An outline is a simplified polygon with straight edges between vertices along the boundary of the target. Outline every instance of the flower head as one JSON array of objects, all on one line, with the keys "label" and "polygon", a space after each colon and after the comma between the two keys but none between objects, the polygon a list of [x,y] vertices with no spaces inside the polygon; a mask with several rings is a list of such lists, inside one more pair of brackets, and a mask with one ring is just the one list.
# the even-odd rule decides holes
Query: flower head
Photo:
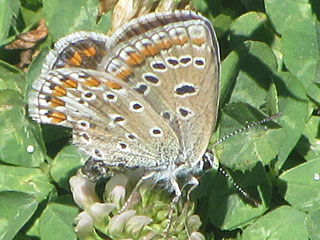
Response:
[{"label": "flower head", "polygon": [[[93,236],[97,239],[97,231],[107,236],[112,239],[142,239],[146,240],[151,239],[204,239],[203,235],[197,232],[201,224],[200,218],[196,215],[193,215],[195,205],[191,202],[185,202],[181,199],[171,210],[171,198],[168,192],[147,181],[141,185],[136,189],[130,185],[132,181],[130,175],[119,174],[112,177],[105,186],[104,191],[101,197],[104,201],[100,202],[92,184],[79,174],[71,178],[70,182],[74,198],[76,202],[84,211],[77,216],[76,221],[77,225],[75,229],[79,239],[91,239],[87,236]],[[171,220],[169,220],[171,211],[172,213]]]}]

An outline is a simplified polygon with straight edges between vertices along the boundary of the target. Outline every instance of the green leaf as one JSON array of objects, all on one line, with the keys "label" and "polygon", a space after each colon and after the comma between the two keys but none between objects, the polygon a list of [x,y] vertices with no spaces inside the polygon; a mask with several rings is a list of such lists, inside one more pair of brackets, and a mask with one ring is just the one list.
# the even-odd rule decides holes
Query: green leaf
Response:
[{"label": "green leaf", "polygon": [[[221,38],[226,34],[228,33],[230,26],[232,22],[233,15],[237,14],[231,10],[227,9],[229,10],[223,12],[216,17],[212,20],[212,23],[214,27],[217,38]],[[223,50],[222,48],[221,51]]]},{"label": "green leaf", "polygon": [[223,61],[222,65],[220,97],[222,107],[227,101],[232,102],[245,102],[258,108],[264,103],[276,70],[276,58],[272,51],[267,45],[257,42],[249,41],[240,45],[233,51],[229,54],[227,58]]},{"label": "green leaf", "polygon": [[254,207],[252,200],[246,198],[236,190],[235,186],[224,176],[222,174],[218,174],[208,182],[205,184],[210,184],[210,193],[206,212],[209,216],[211,223],[215,226],[223,230],[231,230],[248,225],[248,224],[264,214],[271,200],[271,184],[261,164],[257,164],[251,171],[247,171],[243,173],[239,172],[231,175],[233,179],[244,191],[248,192],[252,199],[261,203],[258,207]]},{"label": "green leaf", "polygon": [[0,239],[5,240],[9,240],[13,239],[16,234],[31,217],[37,209],[38,203],[36,199],[32,196],[28,194],[19,192],[14,192],[4,191],[0,193],[0,207],[1,215],[0,220],[1,218],[0,225]]},{"label": "green leaf", "polygon": [[319,103],[320,103],[320,91],[319,87],[314,84],[314,82],[320,82],[320,79],[315,79],[317,68],[318,68],[320,51],[319,48],[319,39],[317,39],[314,19],[310,19],[303,21],[301,20],[293,23],[295,27],[289,28],[286,29],[283,34],[283,44],[282,48],[284,56],[284,61],[287,67],[293,75],[297,77],[305,87],[308,94],[311,97]]},{"label": "green leaf", "polygon": [[264,9],[264,1],[262,0],[241,0],[241,3],[249,10],[263,11]]},{"label": "green leaf", "polygon": [[274,37],[272,33],[267,24],[267,17],[265,14],[257,12],[250,12],[240,16],[240,17],[233,21],[232,25],[230,29],[231,33],[230,40],[230,47],[234,48],[241,43],[247,40],[252,40],[257,41],[264,42],[269,45],[271,45]]},{"label": "green leaf", "polygon": [[279,110],[282,116],[279,118],[280,122],[279,122],[282,127],[282,132],[284,139],[281,144],[280,151],[275,165],[276,170],[282,169],[281,168],[294,148],[302,134],[307,120],[309,116],[308,106],[308,102],[305,90],[300,82],[293,76],[289,73],[280,73],[275,79],[275,83],[277,87],[279,94]]},{"label": "green leaf", "polygon": [[24,102],[21,98],[20,94],[16,91],[8,89],[6,90],[0,90],[0,107],[1,105],[0,112],[1,110],[3,111],[11,107],[25,107],[25,103]]},{"label": "green leaf", "polygon": [[23,17],[24,23],[28,26],[36,26],[41,18],[43,17],[43,10],[41,0],[33,1],[31,2],[34,3],[34,6],[25,6],[21,7],[21,13]]},{"label": "green leaf", "polygon": [[25,96],[27,100],[28,98],[28,96],[27,95],[31,89],[32,85],[33,82],[39,77],[42,67],[42,65],[48,53],[49,52],[47,48],[45,48],[41,51],[40,51],[36,58],[35,58],[29,66],[28,72],[26,74],[26,80],[28,84],[27,93]]},{"label": "green leaf", "polygon": [[266,103],[266,109],[267,109],[272,113],[279,113],[279,101],[278,92],[275,84],[273,82],[270,87],[268,93]]},{"label": "green leaf", "polygon": [[46,240],[66,239],[70,240],[73,239],[77,239],[76,235],[73,229],[73,220],[76,216],[79,210],[74,206],[72,206],[72,199],[68,196],[59,198],[56,202],[52,202],[48,204],[46,208],[43,212],[40,218],[39,226],[39,230],[41,239]]},{"label": "green leaf", "polygon": [[282,36],[282,49],[284,61],[286,66],[291,73],[301,81],[307,92],[307,94],[319,103],[320,103],[320,89],[313,82],[320,82],[320,80],[314,77],[319,76],[315,73],[318,71],[320,49],[319,44],[319,38],[317,35],[316,17],[313,13],[313,8],[316,6],[312,6],[311,2],[307,0],[293,1],[295,0],[285,0],[281,1],[271,0],[266,2],[266,9],[276,29]]},{"label": "green leaf", "polygon": [[96,30],[97,26],[95,22],[98,12],[98,8],[97,6],[98,0],[93,0],[89,1],[83,0],[71,0],[67,1],[61,0],[43,0],[44,7],[44,11],[47,27],[48,25],[49,32],[54,42],[55,41],[64,36],[70,33],[77,31],[92,31]]},{"label": "green leaf", "polygon": [[50,191],[51,191],[53,187],[50,183],[48,177],[42,173],[40,169],[9,166],[0,165],[0,191],[11,191],[27,193],[33,196],[39,202],[45,199]]},{"label": "green leaf", "polygon": [[311,240],[319,240],[320,238],[320,220],[319,222],[320,216],[320,210],[317,211],[311,212],[310,212],[307,217],[307,229]]},{"label": "green leaf", "polygon": [[309,0],[298,0],[300,1],[292,0],[269,0],[265,1],[265,5],[266,11],[274,26],[278,33],[282,34],[285,29],[290,28],[290,25],[303,19],[308,19],[312,17],[311,5]]},{"label": "green leaf", "polygon": [[192,3],[195,9],[200,12],[206,15],[209,15],[209,19],[210,17],[210,15],[216,15],[222,10],[222,4],[221,0],[209,0],[211,1],[203,0],[193,0]]},{"label": "green leaf", "polygon": [[[234,135],[224,142],[218,145],[213,149],[220,162],[224,165],[233,169],[242,170],[247,170],[255,166],[258,161],[262,162],[264,164],[268,164],[278,153],[281,141],[282,141],[282,133],[281,129],[271,129],[270,123],[268,131],[263,125],[254,127],[244,132]],[[219,137],[222,138],[253,122],[261,120],[268,117],[249,105],[241,103],[232,103],[224,106],[221,116]],[[274,123],[272,127],[277,127]]]},{"label": "green leaf", "polygon": [[320,174],[320,160],[319,158],[302,164],[287,171],[280,175],[280,191],[286,201],[296,208],[305,211],[314,211],[320,209],[320,197],[319,193],[320,185],[320,180],[318,179]]},{"label": "green leaf", "polygon": [[[0,0],[0,44],[1,42],[1,41],[7,38],[8,34],[11,24],[12,15],[16,14],[18,11],[20,3],[18,0]],[[1,43],[0,45],[1,47]]]},{"label": "green leaf", "polygon": [[305,126],[302,137],[300,139],[296,147],[296,151],[307,161],[315,159],[320,157],[319,133],[318,130],[320,123],[320,117],[318,116],[311,116],[311,118],[310,118]]},{"label": "green leaf", "polygon": [[[255,121],[259,121],[267,117],[256,109],[261,108],[269,114],[275,114],[269,109],[265,109],[266,102],[276,98],[269,95],[270,89],[275,88],[273,80],[276,75],[276,59],[273,53],[269,47],[263,43],[248,41],[237,48],[223,61],[222,66],[223,71],[221,78],[220,100],[221,100],[220,124],[217,131],[220,138],[227,136],[233,132]],[[261,161],[267,165],[279,152],[279,148],[281,144],[283,136],[282,130],[278,129],[274,129],[266,131],[263,126],[259,126],[246,131],[245,137],[243,133],[232,137],[225,142],[220,144],[214,149],[221,163],[234,169],[243,170],[249,169],[255,165],[257,161]],[[276,110],[279,108],[273,105],[271,109]],[[277,92],[277,89],[272,90]]]},{"label": "green leaf", "polygon": [[111,11],[107,13],[102,16],[101,17],[99,21],[95,27],[95,31],[100,32],[106,34],[108,31],[110,27],[111,23],[112,12]]},{"label": "green leaf", "polygon": [[85,154],[79,151],[76,146],[72,145],[71,146],[67,146],[62,149],[57,155],[53,161],[52,163],[51,174],[52,178],[62,187],[66,189],[69,189],[69,177],[70,177],[75,174],[77,169],[84,165],[85,162],[88,158]]},{"label": "green leaf", "polygon": [[239,63],[239,71],[230,101],[231,102],[236,102],[240,101],[248,103],[253,106],[258,107],[264,103],[266,96],[268,90],[272,82],[272,78],[276,69],[276,59],[273,53],[270,48],[266,45],[262,43],[258,42],[249,41],[241,45],[233,51],[240,56]]},{"label": "green leaf", "polygon": [[4,62],[0,61],[0,90],[7,89],[9,89],[17,91],[21,94],[25,94],[24,93],[26,89],[26,84],[24,74],[18,69]]},{"label": "green leaf", "polygon": [[284,206],[276,209],[270,212],[258,220],[253,224],[247,228],[243,231],[242,240],[259,240],[263,239],[294,240],[308,240],[308,235],[304,224],[306,220],[306,214],[288,206]]},{"label": "green leaf", "polygon": [[30,122],[26,117],[25,107],[18,93],[11,90],[4,90],[0,92],[0,131],[2,134],[0,141],[0,159],[4,162],[11,164],[23,166],[36,167],[43,163],[45,156],[46,156],[40,130],[39,125]]}]

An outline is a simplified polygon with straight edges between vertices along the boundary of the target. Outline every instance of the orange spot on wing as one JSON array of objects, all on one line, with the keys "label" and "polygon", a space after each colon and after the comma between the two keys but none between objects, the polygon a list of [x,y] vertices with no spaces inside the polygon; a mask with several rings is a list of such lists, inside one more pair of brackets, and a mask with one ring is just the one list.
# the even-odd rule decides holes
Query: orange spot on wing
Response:
[{"label": "orange spot on wing", "polygon": [[163,42],[167,50],[168,49],[172,47],[172,45],[173,45],[171,40],[167,39],[165,40],[163,40]]},{"label": "orange spot on wing", "polygon": [[58,106],[65,106],[65,102],[63,100],[56,98],[51,98],[50,105],[53,109],[54,108]]},{"label": "orange spot on wing", "polygon": [[74,65],[72,66],[77,66],[81,65],[82,61],[82,59],[80,55],[76,50],[73,55],[70,59],[67,60],[69,64]]},{"label": "orange spot on wing", "polygon": [[86,49],[82,50],[82,53],[88,57],[92,57],[93,56],[97,54],[95,53],[97,53],[95,48],[91,46],[92,47],[90,47]]},{"label": "orange spot on wing", "polygon": [[175,38],[172,38],[172,42],[176,45],[181,45],[180,42],[180,41],[179,37],[175,36]]},{"label": "orange spot on wing", "polygon": [[188,37],[186,35],[182,35],[181,37],[180,35],[180,44],[183,45],[189,41]]},{"label": "orange spot on wing", "polygon": [[144,61],[144,57],[138,53],[136,52],[130,52],[132,53],[128,53],[128,59],[126,61],[127,64],[130,65],[136,65],[140,64]]},{"label": "orange spot on wing", "polygon": [[163,40],[159,42],[156,44],[158,48],[163,49],[161,50],[166,50],[172,47],[172,43],[173,44],[171,40],[165,39],[163,39]]},{"label": "orange spot on wing", "polygon": [[51,123],[56,124],[61,122],[67,119],[66,115],[60,112],[56,111],[50,111],[47,114],[46,113],[47,117],[51,118]]},{"label": "orange spot on wing", "polygon": [[100,84],[100,80],[99,82],[96,78],[90,77],[89,78],[88,77],[84,83],[84,85],[91,87],[98,87]]},{"label": "orange spot on wing", "polygon": [[67,93],[66,89],[60,86],[56,85],[54,87],[53,85],[52,91],[53,89],[52,96],[65,96]]},{"label": "orange spot on wing", "polygon": [[104,83],[106,84],[105,85],[110,88],[116,90],[122,89],[122,86],[119,84],[115,82],[109,81]]},{"label": "orange spot on wing", "polygon": [[125,79],[132,74],[132,70],[130,68],[126,68],[124,67],[120,69],[115,75],[116,77],[121,79],[123,80]]},{"label": "orange spot on wing", "polygon": [[64,82],[63,83],[63,86],[69,88],[77,88],[78,84],[76,81],[69,79],[64,79],[60,81]]},{"label": "orange spot on wing", "polygon": [[141,50],[141,54],[144,56],[153,56],[159,53],[160,50],[154,45],[147,45],[146,47]]},{"label": "orange spot on wing", "polygon": [[196,38],[192,38],[192,43],[193,43],[198,46],[200,46],[206,42],[206,38],[204,37],[198,37]]}]

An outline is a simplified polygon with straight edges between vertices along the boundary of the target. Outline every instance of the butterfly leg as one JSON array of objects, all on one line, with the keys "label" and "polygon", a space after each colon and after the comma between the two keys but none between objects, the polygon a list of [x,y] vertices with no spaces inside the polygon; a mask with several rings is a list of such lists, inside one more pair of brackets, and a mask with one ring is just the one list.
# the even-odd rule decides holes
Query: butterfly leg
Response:
[{"label": "butterfly leg", "polygon": [[185,208],[186,208],[186,215],[185,219],[184,224],[188,238],[189,240],[190,236],[190,233],[189,233],[187,224],[189,208],[190,200],[190,195],[193,190],[199,185],[199,181],[197,177],[193,176],[192,176],[188,183],[186,184],[191,185],[191,186],[187,193],[187,200]]},{"label": "butterfly leg", "polygon": [[[174,210],[175,207],[178,203],[180,199],[182,194],[179,186],[177,182],[173,179],[171,182],[171,183],[174,188],[175,192],[175,196],[172,200],[170,204],[170,210],[168,216],[168,223],[166,227],[164,232],[167,233],[168,233],[170,227],[172,222],[172,218]],[[190,193],[199,185],[199,181],[196,177],[192,176],[188,182],[182,187],[182,189],[187,185],[191,185],[191,188],[188,190],[187,195],[187,201],[186,205],[187,211],[186,209],[185,228],[189,237],[189,235],[186,222],[187,221],[188,207],[190,199]]]},{"label": "butterfly leg", "polygon": [[120,214],[120,213],[124,212],[132,200],[134,195],[138,190],[141,185],[147,180],[151,179],[154,176],[155,172],[150,172],[152,173],[149,173],[141,177],[133,189],[129,197],[125,202],[121,208],[118,213]]},{"label": "butterfly leg", "polygon": [[167,234],[171,225],[172,221],[172,217],[174,210],[174,208],[178,202],[181,196],[181,191],[179,186],[176,180],[175,179],[171,179],[171,183],[173,187],[175,192],[175,196],[172,200],[170,204],[170,207],[168,217],[168,222],[166,227],[164,231],[165,234]]}]

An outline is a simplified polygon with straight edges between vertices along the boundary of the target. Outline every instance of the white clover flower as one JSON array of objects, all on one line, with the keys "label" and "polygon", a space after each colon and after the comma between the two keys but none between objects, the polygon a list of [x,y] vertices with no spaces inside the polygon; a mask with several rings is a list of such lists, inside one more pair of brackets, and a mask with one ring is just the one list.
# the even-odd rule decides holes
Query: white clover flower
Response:
[{"label": "white clover flower", "polygon": [[[70,181],[74,198],[80,207],[84,206],[84,212],[80,213],[76,219],[77,225],[75,229],[79,239],[91,239],[94,235],[96,240],[101,238],[96,234],[96,230],[112,239],[120,240],[129,239],[149,240],[154,239],[171,239],[184,240],[189,239],[196,240],[205,239],[201,233],[197,232],[201,224],[200,218],[196,215],[193,215],[194,209],[194,205],[191,201],[186,204],[183,199],[176,205],[172,215],[171,223],[169,229],[167,229],[169,220],[170,206],[172,200],[167,191],[160,188],[150,182],[141,185],[136,192],[132,192],[133,184],[130,188],[131,176],[120,174],[111,178],[106,185],[102,198],[105,201],[100,203],[96,192],[93,192],[94,184],[78,176],[73,177]],[[127,203],[129,196],[131,200]],[[83,198],[88,197],[88,200]]]},{"label": "white clover flower", "polygon": [[110,213],[115,209],[118,207],[115,204],[111,203],[95,203],[91,205],[87,211],[93,219],[96,225],[99,225],[100,227],[105,226],[105,219],[109,217]]},{"label": "white clover flower", "polygon": [[70,178],[69,183],[71,187],[71,191],[73,195],[73,198],[76,203],[80,208],[85,209],[90,207],[93,203],[98,202],[98,198],[95,191],[95,184],[84,177],[78,171],[77,175],[74,176]]},{"label": "white clover flower", "polygon": [[93,220],[89,214],[85,212],[81,212],[75,219],[75,222],[76,226],[74,229],[79,239],[84,240],[88,239],[92,239],[93,234],[91,233],[94,231],[93,224]]}]

